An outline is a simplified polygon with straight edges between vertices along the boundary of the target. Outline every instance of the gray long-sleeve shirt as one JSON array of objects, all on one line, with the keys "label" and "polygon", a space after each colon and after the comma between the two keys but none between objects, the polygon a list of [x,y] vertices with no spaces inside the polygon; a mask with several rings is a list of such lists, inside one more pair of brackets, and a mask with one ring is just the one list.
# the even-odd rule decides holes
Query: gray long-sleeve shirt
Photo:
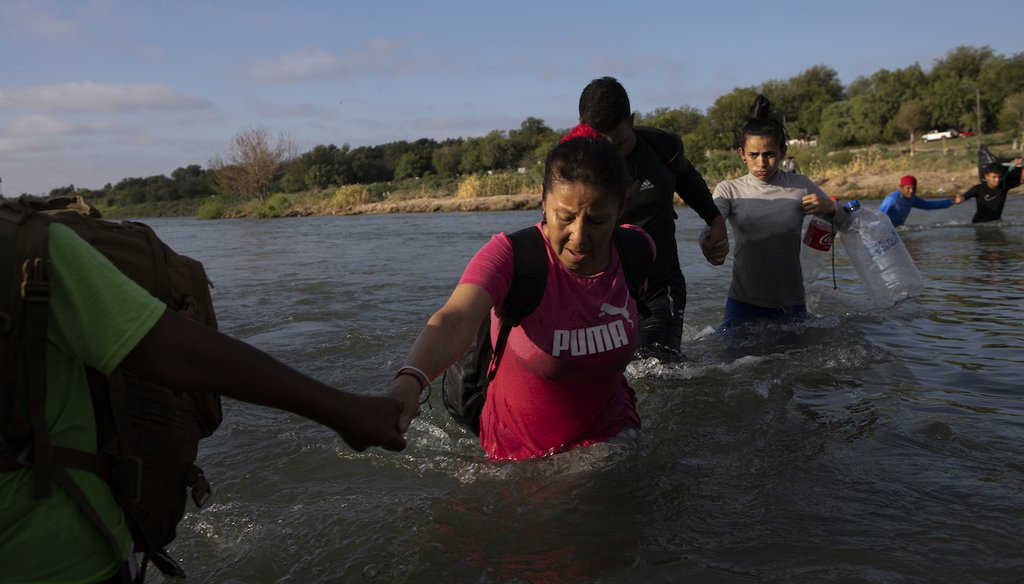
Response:
[{"label": "gray long-sleeve shirt", "polygon": [[769,182],[763,182],[750,174],[719,183],[714,190],[714,201],[730,229],[730,237],[734,251],[733,276],[729,291],[730,297],[745,303],[768,308],[779,308],[805,304],[805,296],[801,274],[800,249],[805,214],[802,205],[802,197],[813,192],[827,198],[823,191],[806,176],[779,171]]}]

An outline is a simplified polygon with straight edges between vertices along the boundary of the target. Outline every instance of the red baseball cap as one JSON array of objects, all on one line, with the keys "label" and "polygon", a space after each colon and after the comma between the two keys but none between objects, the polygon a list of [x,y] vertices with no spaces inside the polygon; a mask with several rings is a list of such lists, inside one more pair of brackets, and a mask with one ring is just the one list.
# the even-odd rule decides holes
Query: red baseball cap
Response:
[{"label": "red baseball cap", "polygon": [[900,186],[917,186],[917,181],[915,177],[911,175],[907,175],[900,178]]}]

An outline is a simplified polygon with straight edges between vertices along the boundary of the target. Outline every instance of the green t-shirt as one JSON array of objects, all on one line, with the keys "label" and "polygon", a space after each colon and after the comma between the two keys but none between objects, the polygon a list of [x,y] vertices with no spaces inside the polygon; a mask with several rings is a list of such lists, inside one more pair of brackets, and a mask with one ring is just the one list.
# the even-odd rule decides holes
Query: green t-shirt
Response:
[{"label": "green t-shirt", "polygon": [[[47,390],[46,413],[53,445],[95,452],[96,437],[93,411],[83,363],[109,374],[150,330],[162,314],[166,306],[119,272],[107,259],[63,225],[53,223],[49,229],[51,295],[47,340]],[[131,533],[123,515],[106,484],[93,473],[71,469],[71,475],[121,542],[122,554],[115,554],[110,544],[60,487],[54,484],[51,497],[33,499],[31,470],[0,472],[0,570],[3,582],[41,582],[64,583],[93,582],[112,576],[131,551]]]}]

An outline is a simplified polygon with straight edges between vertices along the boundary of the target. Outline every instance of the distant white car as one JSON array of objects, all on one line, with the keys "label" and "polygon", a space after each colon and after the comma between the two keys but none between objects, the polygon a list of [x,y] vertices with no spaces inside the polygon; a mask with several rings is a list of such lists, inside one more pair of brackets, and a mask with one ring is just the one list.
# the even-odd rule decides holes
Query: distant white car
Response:
[{"label": "distant white car", "polygon": [[944,138],[955,138],[959,136],[959,132],[954,129],[943,130],[933,129],[921,137],[926,142],[940,140]]}]

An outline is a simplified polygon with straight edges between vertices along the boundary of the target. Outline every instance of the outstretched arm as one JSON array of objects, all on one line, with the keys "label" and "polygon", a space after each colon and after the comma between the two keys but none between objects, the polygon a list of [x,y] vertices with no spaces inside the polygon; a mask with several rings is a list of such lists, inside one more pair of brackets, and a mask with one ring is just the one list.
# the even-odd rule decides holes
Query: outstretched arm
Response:
[{"label": "outstretched arm", "polygon": [[201,391],[217,393],[243,401],[296,413],[335,430],[352,449],[359,451],[378,445],[391,450],[402,450],[406,445],[398,424],[403,404],[391,398],[359,395],[337,390],[299,372],[254,347],[167,310],[149,332],[123,360],[120,366],[131,373],[181,391]]},{"label": "outstretched arm", "polygon": [[[475,339],[480,326],[494,304],[490,294],[481,287],[474,284],[461,284],[456,287],[445,305],[431,316],[404,361],[404,365],[414,367],[428,376],[427,382],[438,376],[457,360],[470,346]],[[417,375],[400,375],[394,379],[391,389],[391,396],[401,401],[404,406],[399,427],[404,432],[419,411],[419,397],[422,387]]]}]

